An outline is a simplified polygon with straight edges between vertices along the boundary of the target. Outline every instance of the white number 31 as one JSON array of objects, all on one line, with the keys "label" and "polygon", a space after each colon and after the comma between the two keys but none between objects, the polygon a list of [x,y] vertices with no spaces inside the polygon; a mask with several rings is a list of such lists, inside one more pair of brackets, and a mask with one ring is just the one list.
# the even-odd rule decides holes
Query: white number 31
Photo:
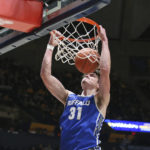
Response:
[{"label": "white number 31", "polygon": [[81,119],[82,107],[77,107],[77,108],[75,107],[71,107],[70,110],[70,114],[68,118],[71,120],[72,120],[76,117],[75,116],[77,110],[77,120],[80,120]]}]

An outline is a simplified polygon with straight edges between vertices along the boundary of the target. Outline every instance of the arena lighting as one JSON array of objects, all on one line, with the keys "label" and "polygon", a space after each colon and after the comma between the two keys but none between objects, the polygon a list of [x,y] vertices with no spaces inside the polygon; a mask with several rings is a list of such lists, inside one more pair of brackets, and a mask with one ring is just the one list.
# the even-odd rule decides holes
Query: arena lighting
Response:
[{"label": "arena lighting", "polygon": [[150,132],[150,123],[146,122],[131,121],[119,120],[115,120],[105,119],[104,123],[105,121],[108,125],[109,126],[113,129],[118,131],[122,131],[135,132]]}]

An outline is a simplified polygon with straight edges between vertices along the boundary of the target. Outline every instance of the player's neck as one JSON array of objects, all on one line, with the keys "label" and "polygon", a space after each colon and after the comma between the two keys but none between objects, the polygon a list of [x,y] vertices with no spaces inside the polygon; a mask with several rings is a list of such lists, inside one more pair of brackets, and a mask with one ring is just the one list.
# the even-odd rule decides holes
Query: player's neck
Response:
[{"label": "player's neck", "polygon": [[97,93],[96,90],[97,89],[91,89],[93,90],[89,89],[85,89],[87,90],[83,90],[81,94],[82,96],[86,96],[95,95]]}]

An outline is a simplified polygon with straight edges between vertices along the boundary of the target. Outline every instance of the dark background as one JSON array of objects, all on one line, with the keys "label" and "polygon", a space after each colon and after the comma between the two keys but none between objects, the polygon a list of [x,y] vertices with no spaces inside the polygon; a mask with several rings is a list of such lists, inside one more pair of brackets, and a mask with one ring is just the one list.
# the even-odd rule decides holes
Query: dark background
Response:
[{"label": "dark background", "polygon": [[[59,145],[59,129],[58,124],[60,115],[63,110],[63,106],[53,97],[51,95],[44,86],[40,78],[40,69],[43,56],[49,39],[49,34],[47,36],[29,43],[18,48],[1,56],[0,57],[0,83],[1,87],[0,89],[1,119],[0,143],[1,149],[24,149],[36,147],[40,149],[45,148],[49,145],[54,149],[58,149]],[[150,110],[149,112],[150,102],[149,100],[150,96],[149,92],[150,86],[150,18],[150,0],[112,0],[111,4],[107,6],[95,13],[88,16],[106,29],[109,41],[112,65],[111,72],[111,102],[108,109],[107,118],[112,119],[120,119],[125,120],[150,122]],[[115,132],[109,128],[104,124],[101,137],[102,141],[102,148],[107,150],[132,149],[141,149],[145,150],[148,145],[150,150],[149,138],[150,140],[150,135],[142,133]],[[74,66],[71,66],[57,62],[53,58],[53,72],[62,82],[68,88],[79,92],[80,87],[76,85],[80,85],[79,76],[81,75]],[[36,130],[37,136],[28,133],[32,122],[37,122],[54,125],[56,128],[52,135],[48,135],[43,131]],[[13,145],[10,141],[16,136],[15,131],[20,138],[20,143],[26,141],[26,137],[29,136],[33,142],[26,142],[26,146],[19,147],[18,141]],[[9,115],[14,113],[16,111],[11,108],[17,108],[20,115],[20,117],[13,117]],[[42,147],[39,141],[36,143],[36,138],[41,140]],[[2,112],[10,112],[6,115]],[[11,131],[11,137],[9,135],[8,131]],[[39,93],[40,89],[44,94]],[[126,142],[126,134],[127,136],[128,142]],[[50,114],[50,117],[45,117]],[[55,142],[50,139],[55,139]]]}]

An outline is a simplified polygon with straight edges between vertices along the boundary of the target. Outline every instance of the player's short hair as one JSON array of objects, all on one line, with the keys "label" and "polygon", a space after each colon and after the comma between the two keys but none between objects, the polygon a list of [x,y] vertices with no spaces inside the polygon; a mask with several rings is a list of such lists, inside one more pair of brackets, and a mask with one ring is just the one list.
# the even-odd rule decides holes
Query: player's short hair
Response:
[{"label": "player's short hair", "polygon": [[96,69],[94,72],[97,76],[99,81],[100,79],[100,69]]},{"label": "player's short hair", "polygon": [[99,78],[100,76],[100,69],[98,69],[93,72],[96,74]]}]

